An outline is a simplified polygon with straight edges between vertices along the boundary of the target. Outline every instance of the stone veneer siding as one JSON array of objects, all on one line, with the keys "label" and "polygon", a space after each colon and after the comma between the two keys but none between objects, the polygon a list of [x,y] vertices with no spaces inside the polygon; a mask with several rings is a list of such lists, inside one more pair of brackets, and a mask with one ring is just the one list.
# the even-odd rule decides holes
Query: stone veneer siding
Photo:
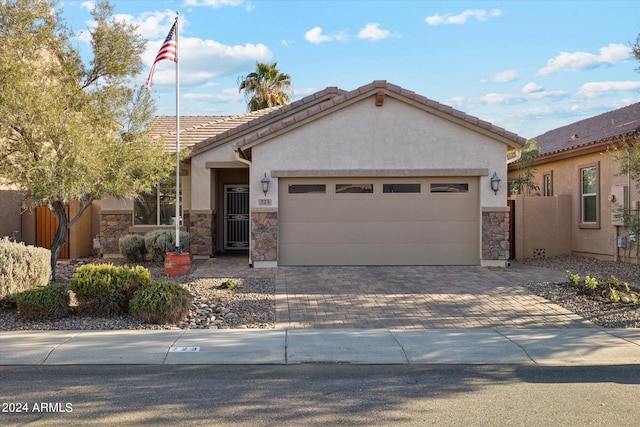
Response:
[{"label": "stone veneer siding", "polygon": [[510,221],[508,209],[497,211],[482,211],[482,260],[507,260],[510,258],[509,223]]},{"label": "stone veneer siding", "polygon": [[277,212],[251,212],[251,219],[252,261],[277,261],[277,247],[278,225]]},{"label": "stone veneer siding", "polygon": [[101,253],[106,254],[114,254],[119,253],[119,248],[118,242],[121,236],[129,234],[129,230],[132,225],[132,216],[131,211],[127,213],[102,213],[100,217],[100,235]]},{"label": "stone veneer siding", "polygon": [[213,228],[215,223],[215,219],[213,213],[202,213],[190,212],[189,217],[190,250],[191,255],[205,255],[209,256],[213,255]]}]

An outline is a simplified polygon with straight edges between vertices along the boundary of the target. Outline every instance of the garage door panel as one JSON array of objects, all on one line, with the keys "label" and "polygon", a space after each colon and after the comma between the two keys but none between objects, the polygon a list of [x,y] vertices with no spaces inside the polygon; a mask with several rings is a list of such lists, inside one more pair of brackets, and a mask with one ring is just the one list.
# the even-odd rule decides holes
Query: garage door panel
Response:
[{"label": "garage door panel", "polygon": [[346,200],[338,201],[328,198],[322,201],[314,200],[304,201],[300,200],[291,205],[287,204],[287,209],[282,212],[281,221],[298,221],[313,222],[330,220],[336,218],[352,221],[383,221],[391,219],[396,222],[405,221],[429,221],[445,219],[456,221],[477,221],[477,215],[475,210],[469,208],[469,201],[450,201],[446,203],[435,202],[430,205],[424,200],[393,201],[389,200],[370,200],[366,201],[358,200],[350,202]]},{"label": "garage door panel", "polygon": [[[300,180],[289,178],[280,178],[279,221],[279,264],[284,265],[475,265],[479,264],[480,240],[480,220],[478,186],[478,178],[459,177],[425,178],[366,178],[350,184],[373,183],[373,193],[335,193],[335,184],[345,180],[337,178],[317,178]],[[324,185],[327,190],[325,194],[289,194],[286,190],[289,184],[299,182]],[[468,192],[430,192],[431,182],[446,183],[468,183]],[[420,183],[420,193],[400,192],[404,189],[396,186],[393,193],[383,193],[383,183]],[[454,186],[444,186],[444,188],[461,188]]]},{"label": "garage door panel", "polygon": [[296,244],[282,244],[280,251],[281,256],[289,261],[285,265],[476,265],[478,261],[478,256],[476,252],[469,249],[468,245],[451,243],[435,245],[416,244],[410,245],[387,244],[382,247],[375,245],[350,243],[352,244],[320,244],[316,245]]},{"label": "garage door panel", "polygon": [[281,233],[280,237],[282,241],[299,244],[305,243],[312,244],[318,243],[322,244],[358,242],[366,244],[387,244],[391,242],[404,243],[450,243],[453,235],[459,243],[473,243],[477,241],[477,226],[475,222],[444,221],[418,222],[364,222],[291,222]]}]

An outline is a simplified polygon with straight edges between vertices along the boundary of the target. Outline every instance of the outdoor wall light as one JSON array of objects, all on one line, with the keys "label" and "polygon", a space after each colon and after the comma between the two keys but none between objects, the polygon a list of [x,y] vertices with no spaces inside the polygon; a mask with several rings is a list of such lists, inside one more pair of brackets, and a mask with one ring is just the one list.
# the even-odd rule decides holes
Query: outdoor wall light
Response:
[{"label": "outdoor wall light", "polygon": [[266,171],[264,175],[265,176],[261,179],[262,189],[263,191],[265,196],[266,196],[269,188],[270,180],[267,176]]},{"label": "outdoor wall light", "polygon": [[499,189],[499,184],[501,180],[497,175],[497,174],[494,170],[494,173],[490,180],[491,188],[494,192],[494,195],[497,194],[497,193]]}]

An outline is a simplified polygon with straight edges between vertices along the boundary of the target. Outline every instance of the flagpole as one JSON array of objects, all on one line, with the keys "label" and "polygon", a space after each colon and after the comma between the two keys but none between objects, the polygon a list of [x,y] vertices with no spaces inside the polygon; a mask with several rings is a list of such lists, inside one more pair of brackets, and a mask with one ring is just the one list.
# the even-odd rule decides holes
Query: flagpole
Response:
[{"label": "flagpole", "polygon": [[178,54],[179,32],[179,12],[176,12],[176,19],[175,38],[176,42],[175,55],[176,73],[175,71],[176,85],[176,165],[176,232],[176,236],[175,240],[176,244],[175,253],[180,255],[182,252],[180,244],[180,225],[182,218],[180,211],[180,126],[179,103],[179,67]]}]

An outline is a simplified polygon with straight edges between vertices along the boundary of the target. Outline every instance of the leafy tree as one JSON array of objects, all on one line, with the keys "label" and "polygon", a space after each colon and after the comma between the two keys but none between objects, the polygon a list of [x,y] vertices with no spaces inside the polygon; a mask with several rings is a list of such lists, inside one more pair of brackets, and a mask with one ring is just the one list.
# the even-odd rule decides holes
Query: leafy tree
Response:
[{"label": "leafy tree", "polygon": [[277,69],[277,62],[272,63],[256,63],[256,71],[250,73],[246,76],[240,77],[238,81],[239,85],[239,91],[244,93],[247,100],[247,111],[255,111],[266,108],[285,105],[290,102],[289,96],[291,84],[291,79],[290,75],[282,73]]},{"label": "leafy tree", "polygon": [[[0,0],[0,144],[0,180],[14,185],[23,192],[30,205],[47,205],[60,222],[51,246],[52,281],[55,280],[55,266],[67,232],[94,200],[108,194],[118,197],[134,197],[141,192],[149,191],[159,179],[170,172],[172,161],[162,150],[160,143],[151,139],[148,131],[155,107],[148,93],[141,87],[136,89],[131,86],[131,78],[142,71],[143,64],[140,56],[147,42],[138,35],[136,27],[113,19],[113,8],[108,1],[97,2],[92,12],[96,25],[90,32],[93,56],[88,65],[84,63],[78,50],[70,43],[73,35],[62,22],[55,0]],[[64,208],[73,199],[80,203],[79,213],[72,218],[68,218]]]},{"label": "leafy tree", "polygon": [[512,181],[512,192],[529,196],[531,191],[538,191],[539,187],[534,183],[535,171],[533,167],[539,154],[537,147],[537,141],[534,139],[529,139],[521,152],[521,155],[518,164],[518,178]]}]

